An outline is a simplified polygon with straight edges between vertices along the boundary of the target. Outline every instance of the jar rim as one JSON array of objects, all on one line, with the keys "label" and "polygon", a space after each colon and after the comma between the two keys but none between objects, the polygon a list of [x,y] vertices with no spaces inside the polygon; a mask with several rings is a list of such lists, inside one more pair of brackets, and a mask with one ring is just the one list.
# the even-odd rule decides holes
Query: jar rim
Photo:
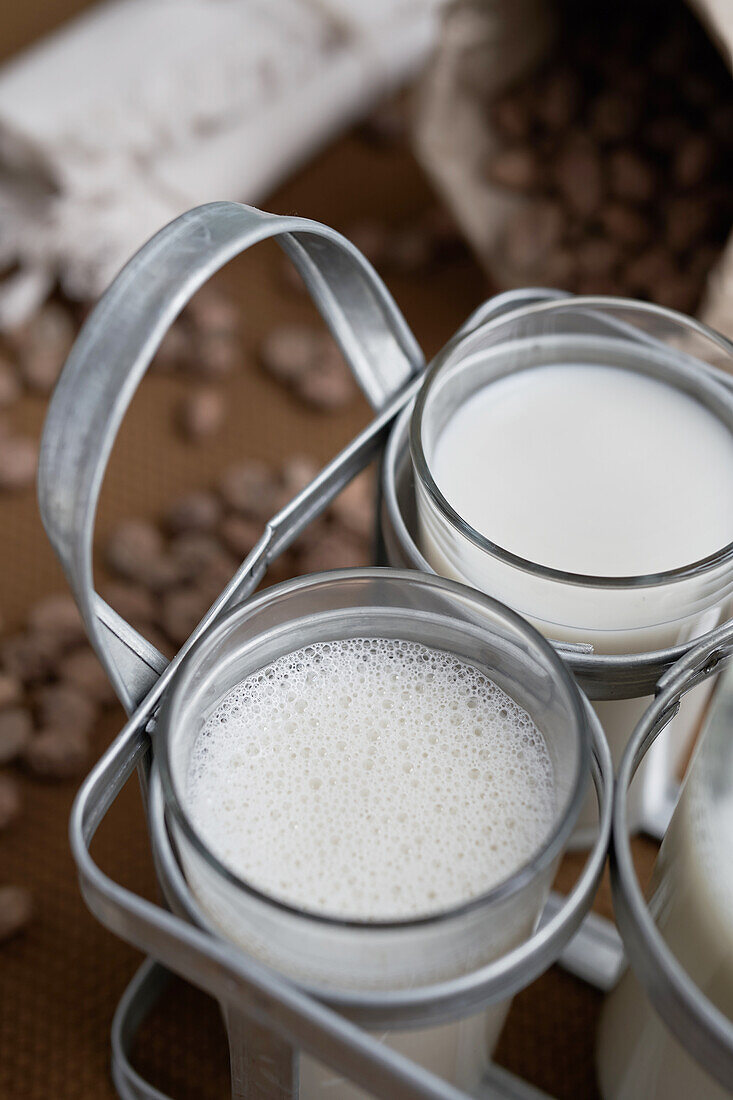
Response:
[{"label": "jar rim", "polygon": [[[439,924],[508,899],[526,887],[562,853],[580,812],[591,772],[591,729],[581,693],[568,667],[546,639],[519,614],[498,601],[459,582],[410,570],[400,570],[387,567],[371,567],[335,570],[287,580],[269,588],[258,597],[232,609],[210,627],[184,656],[163,702],[157,721],[156,751],[165,803],[187,840],[217,875],[256,900],[292,916],[335,928],[369,931],[407,930]],[[578,749],[576,767],[565,804],[542,843],[516,870],[483,893],[457,905],[418,917],[383,920],[368,920],[336,917],[289,903],[258,888],[228,868],[211,849],[191,820],[175,786],[170,751],[171,729],[175,728],[187,686],[196,673],[197,663],[203,651],[217,645],[240,620],[257,614],[260,609],[302,590],[332,584],[362,583],[366,579],[393,580],[416,587],[425,587],[453,594],[502,620],[537,653],[543,657],[561,683],[574,718]]]},{"label": "jar rim", "polygon": [[[423,442],[423,417],[432,391],[446,368],[456,366],[455,353],[479,331],[488,332],[537,315],[586,307],[631,311],[662,318],[709,340],[733,359],[733,342],[703,323],[671,309],[632,299],[601,296],[568,296],[521,306],[469,329],[462,329],[435,357],[417,394],[410,419],[409,438],[412,460],[416,475],[441,517],[462,536],[482,551],[520,570],[548,580],[585,587],[612,589],[629,589],[661,586],[699,576],[733,560],[733,540],[718,550],[692,563],[672,569],[647,574],[613,576],[579,573],[541,564],[502,547],[477,530],[455,510],[440,490],[430,470]],[[708,375],[706,382],[720,399],[729,402],[733,411],[733,395],[717,376],[717,368],[700,360],[699,365]],[[663,382],[674,387],[674,379]]]}]

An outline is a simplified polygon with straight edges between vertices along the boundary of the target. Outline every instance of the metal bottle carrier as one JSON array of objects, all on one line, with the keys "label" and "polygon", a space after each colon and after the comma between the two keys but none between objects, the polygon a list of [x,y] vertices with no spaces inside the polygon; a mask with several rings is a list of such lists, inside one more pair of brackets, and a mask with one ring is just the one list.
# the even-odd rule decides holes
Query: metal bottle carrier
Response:
[{"label": "metal bottle carrier", "polygon": [[[150,955],[124,994],[112,1026],[113,1076],[121,1097],[164,1100],[161,1093],[141,1079],[128,1061],[131,1041],[165,984],[170,969],[226,1004],[228,1016],[246,1017],[273,1051],[273,1063],[287,1068],[278,1082],[254,1080],[246,1047],[230,1040],[233,1097],[296,1095],[293,1051],[301,1048],[376,1095],[400,1100],[457,1099],[465,1095],[382,1044],[364,1030],[365,1025],[387,1028],[440,1022],[503,999],[527,985],[556,960],[604,990],[612,987],[624,962],[618,934],[610,923],[589,913],[604,863],[611,830],[613,775],[607,743],[593,715],[593,774],[599,805],[599,833],[579,878],[567,897],[552,896],[536,932],[525,943],[458,983],[408,1011],[397,996],[387,1017],[319,1001],[205,928],[167,832],[162,793],[154,762],[156,711],[184,655],[223,612],[248,599],[274,561],[382,449],[394,420],[418,390],[424,359],[394,302],[371,266],[351,243],[322,224],[298,218],[274,216],[234,203],[214,203],[191,211],[159,232],[123,269],[85,324],[66,365],[50,405],[41,447],[39,493],[43,522],[71,586],[92,642],[130,718],[78,791],[70,823],[70,839],[86,903],[99,920],[119,936]],[[189,299],[216,270],[252,244],[274,236],[296,266],[376,414],[373,420],[296,498],[269,521],[260,540],[171,663],[102,600],[93,587],[92,550],[94,521],[105,468],[124,413],[164,334]],[[157,873],[169,910],[136,895],[109,878],[93,860],[89,846],[101,821],[135,767],[141,779]],[[537,1098],[537,1091],[494,1066],[487,1077],[485,1096]],[[535,293],[503,295],[482,307],[456,336]]]},{"label": "metal bottle carrier", "polygon": [[620,765],[614,798],[611,857],[611,876],[614,910],[633,971],[663,1022],[692,1057],[726,1089],[733,1091],[733,1022],[708,999],[679,962],[656,926],[635,872],[626,823],[626,810],[628,790],[635,773],[648,750],[677,711],[683,695],[728,665],[733,654],[733,624],[728,623],[703,640],[660,679],[656,698],[631,736]]}]

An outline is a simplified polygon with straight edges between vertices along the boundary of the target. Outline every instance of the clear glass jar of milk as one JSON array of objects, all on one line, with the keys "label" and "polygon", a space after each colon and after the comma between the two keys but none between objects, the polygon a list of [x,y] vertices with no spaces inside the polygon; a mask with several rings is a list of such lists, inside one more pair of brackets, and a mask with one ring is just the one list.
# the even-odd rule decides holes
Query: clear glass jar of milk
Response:
[{"label": "clear glass jar of milk", "polygon": [[[620,300],[568,298],[527,306],[457,337],[435,361],[416,400],[410,426],[419,548],[436,573],[461,580],[514,607],[552,640],[591,646],[594,654],[608,657],[609,698],[594,702],[617,764],[630,734],[650,698],[629,698],[623,683],[627,670],[716,627],[728,614],[733,583],[733,395],[713,363],[733,368],[731,345],[696,322],[652,306]],[[664,753],[667,776],[671,779],[701,710],[685,701],[680,716],[654,747],[647,768]],[[594,811],[588,806],[580,821],[591,832]],[[640,813],[645,788],[639,783],[633,812]]]},{"label": "clear glass jar of milk", "polygon": [[[681,796],[661,847],[649,892],[651,913],[664,940],[700,992],[733,1023],[733,736],[733,667],[724,672],[719,695],[691,762]],[[722,1100],[731,1093],[709,1075],[672,1035],[656,1012],[630,969],[605,1003],[599,1030],[597,1061],[599,1082],[604,1100]]]},{"label": "clear glass jar of milk", "polygon": [[[509,1002],[485,1008],[466,988],[466,979],[528,937],[536,926],[559,859],[584,800],[589,774],[589,731],[582,696],[551,646],[515,614],[462,585],[417,573],[377,569],[315,575],[278,586],[225,617],[187,657],[158,722],[161,776],[183,869],[206,925],[371,1029],[393,1046],[452,1083],[468,1090],[477,1088],[505,1017]],[[304,1055],[297,1071],[300,1100],[332,1095],[345,1100],[366,1094]],[[229,1020],[231,1046],[249,1042],[245,1022]]]}]

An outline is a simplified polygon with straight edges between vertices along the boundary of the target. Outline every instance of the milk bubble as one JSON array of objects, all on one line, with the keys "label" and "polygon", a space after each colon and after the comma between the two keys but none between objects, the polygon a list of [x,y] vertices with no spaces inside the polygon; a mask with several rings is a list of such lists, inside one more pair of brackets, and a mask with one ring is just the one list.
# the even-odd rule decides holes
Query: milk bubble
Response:
[{"label": "milk bubble", "polygon": [[361,638],[313,644],[281,657],[230,691],[207,719],[194,743],[187,781],[187,808],[195,828],[223,864],[257,890],[301,909],[338,918],[364,920],[398,920],[429,915],[478,897],[511,874],[541,846],[551,827],[556,808],[553,770],[544,737],[528,714],[481,671],[447,654],[411,641]]}]

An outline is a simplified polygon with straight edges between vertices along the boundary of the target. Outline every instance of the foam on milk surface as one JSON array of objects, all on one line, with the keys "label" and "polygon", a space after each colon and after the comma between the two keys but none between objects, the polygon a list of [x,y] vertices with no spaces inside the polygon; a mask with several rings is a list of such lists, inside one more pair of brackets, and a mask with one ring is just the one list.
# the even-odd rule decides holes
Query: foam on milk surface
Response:
[{"label": "foam on milk surface", "polygon": [[437,912],[475,898],[511,874],[539,848],[551,828],[555,810],[554,773],[544,738],[528,714],[480,671],[450,655],[413,642],[379,639],[356,639],[314,644],[282,657],[229,692],[206,721],[194,745],[188,774],[187,806],[194,825],[219,859],[240,877],[264,893],[304,909],[347,919],[382,920],[411,918]]},{"label": "foam on milk surface", "polygon": [[476,530],[501,547],[540,564],[573,572],[604,576],[633,576],[679,568],[712,554],[733,540],[733,435],[724,423],[697,400],[658,380],[616,367],[579,363],[534,367],[486,384],[452,414],[428,458],[435,481],[448,502]]}]

